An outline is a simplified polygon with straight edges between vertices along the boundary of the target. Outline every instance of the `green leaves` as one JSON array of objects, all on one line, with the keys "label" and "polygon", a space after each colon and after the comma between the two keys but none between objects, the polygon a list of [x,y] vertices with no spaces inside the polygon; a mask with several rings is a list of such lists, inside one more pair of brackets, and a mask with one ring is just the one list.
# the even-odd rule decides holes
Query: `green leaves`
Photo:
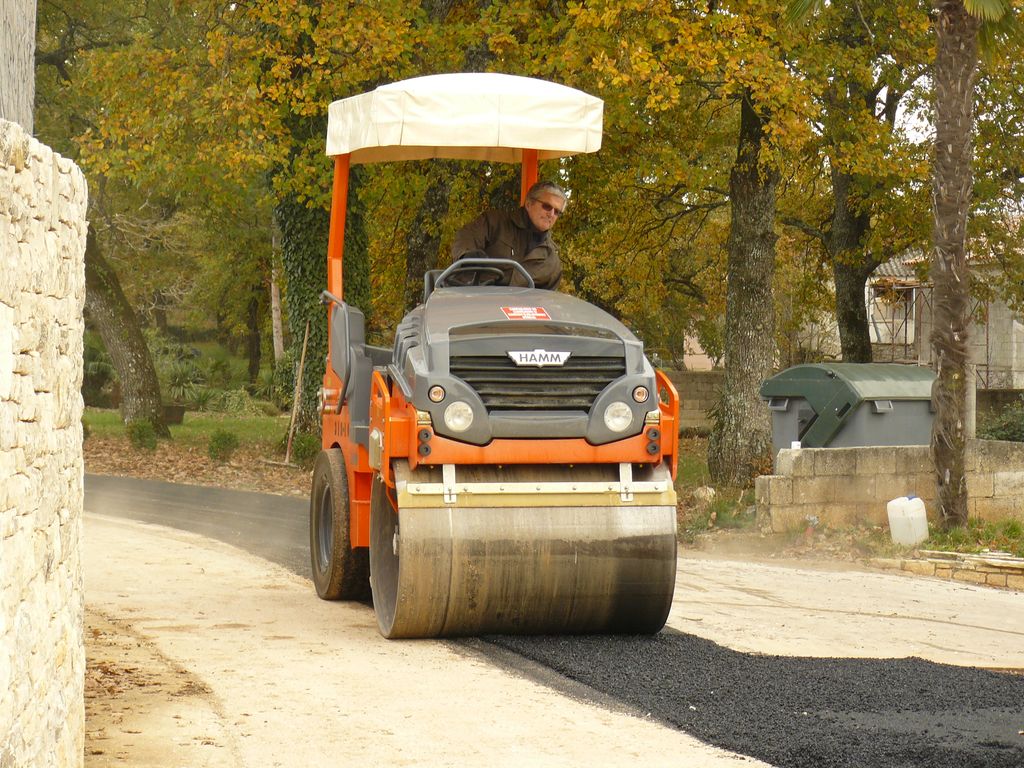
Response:
[{"label": "green leaves", "polygon": [[[777,285],[777,301],[797,323],[803,307],[820,308],[829,296],[822,257],[807,232],[827,233],[836,204],[831,188],[834,172],[849,180],[851,213],[871,218],[863,253],[886,253],[926,239],[928,144],[899,130],[896,116],[931,103],[926,72],[935,51],[928,4],[919,0],[845,2],[732,0],[699,7],[663,0],[441,2],[272,0],[254,4],[121,0],[70,0],[40,9],[40,64],[38,126],[46,141],[82,162],[99,208],[91,220],[117,240],[116,258],[136,300],[166,288],[176,304],[237,334],[244,331],[253,288],[268,280],[275,207],[296,215],[287,299],[294,343],[300,344],[306,318],[323,321],[315,296],[323,285],[323,227],[330,198],[331,166],[323,150],[328,103],[407,76],[480,68],[554,80],[597,94],[606,102],[603,152],[544,164],[540,173],[558,178],[572,193],[572,207],[556,231],[566,269],[565,287],[617,312],[667,359],[682,356],[682,338],[694,332],[714,347],[724,307],[724,254],[729,235],[728,172],[736,157],[739,95],[748,91],[766,130],[765,167],[781,171],[779,206],[786,220],[801,219],[801,230],[779,224],[778,254],[787,279]],[[360,294],[375,333],[386,334],[403,299],[408,235],[436,167],[367,168],[361,199],[373,285],[363,264],[345,281]],[[978,154],[988,169],[977,177],[976,199],[993,207],[1014,192],[1003,173],[1019,163],[1015,115],[1024,109],[1011,85],[1018,73],[1003,62],[992,66],[982,89]],[[453,173],[447,213],[430,223],[443,267],[453,231],[497,196],[511,205],[514,169],[465,165]],[[986,21],[981,32],[1015,55],[1016,14],[1009,0],[971,0],[964,7]]]}]

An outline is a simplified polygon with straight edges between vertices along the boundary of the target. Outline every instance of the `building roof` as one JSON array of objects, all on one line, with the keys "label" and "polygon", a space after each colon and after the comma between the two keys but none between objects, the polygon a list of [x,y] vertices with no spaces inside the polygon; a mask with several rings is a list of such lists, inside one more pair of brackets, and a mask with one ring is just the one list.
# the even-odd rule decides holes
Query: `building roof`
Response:
[{"label": "building roof", "polygon": [[922,255],[916,251],[895,257],[881,264],[872,274],[872,278],[885,278],[894,279],[898,281],[919,282],[914,266],[922,261]]}]

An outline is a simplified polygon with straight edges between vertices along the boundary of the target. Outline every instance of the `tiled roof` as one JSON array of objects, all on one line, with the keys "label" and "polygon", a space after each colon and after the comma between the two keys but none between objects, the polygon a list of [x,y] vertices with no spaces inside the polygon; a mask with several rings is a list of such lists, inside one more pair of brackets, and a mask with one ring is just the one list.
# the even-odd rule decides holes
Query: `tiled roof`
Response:
[{"label": "tiled roof", "polygon": [[913,265],[921,259],[920,253],[913,252],[889,260],[880,265],[872,274],[872,278],[894,278],[917,281],[917,277]]}]

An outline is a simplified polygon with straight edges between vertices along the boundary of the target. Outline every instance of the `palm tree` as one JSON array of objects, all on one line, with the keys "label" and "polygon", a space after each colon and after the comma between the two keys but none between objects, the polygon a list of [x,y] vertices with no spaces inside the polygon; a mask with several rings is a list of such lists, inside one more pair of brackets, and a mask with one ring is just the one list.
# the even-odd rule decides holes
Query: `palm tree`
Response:
[{"label": "palm tree", "polygon": [[938,375],[933,390],[935,416],[931,442],[931,455],[937,482],[937,498],[944,527],[965,526],[968,518],[967,489],[965,468],[967,388],[975,383],[967,380],[970,274],[966,262],[966,224],[970,206],[973,178],[974,99],[980,37],[984,25],[1008,25],[1014,21],[1009,0],[937,0],[934,4],[937,45],[934,72],[936,137],[933,164],[933,253],[932,264],[934,329],[930,338]]},{"label": "palm tree", "polygon": [[34,71],[36,12],[36,0],[6,0],[0,8],[0,22],[2,22],[4,43],[11,47],[0,58],[0,118],[20,124],[30,135],[33,131]]}]

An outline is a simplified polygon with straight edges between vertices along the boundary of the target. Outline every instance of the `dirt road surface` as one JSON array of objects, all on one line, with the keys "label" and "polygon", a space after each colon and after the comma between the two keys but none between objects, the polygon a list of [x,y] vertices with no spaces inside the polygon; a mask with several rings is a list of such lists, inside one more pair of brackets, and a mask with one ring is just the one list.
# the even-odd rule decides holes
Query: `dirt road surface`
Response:
[{"label": "dirt road surface", "polygon": [[[378,635],[371,607],[318,601],[306,578],[229,545],[175,529],[88,513],[85,528],[88,672],[86,765],[92,768],[111,766],[305,766],[317,764],[419,765],[645,765],[732,766],[762,763],[717,749],[613,702],[585,703],[569,687],[544,685],[543,674],[523,659],[521,672],[502,670],[464,644],[433,641],[386,642]],[[849,564],[755,563],[686,555],[682,560],[670,628],[740,651],[791,656],[883,658],[913,656],[954,665],[1024,669],[1024,594],[886,573],[849,570]]]},{"label": "dirt road surface", "polygon": [[[710,747],[681,732],[624,711],[583,703],[530,679],[506,672],[449,643],[433,641],[388,642],[379,636],[371,607],[319,601],[305,579],[225,544],[177,530],[90,514],[84,524],[90,695],[87,701],[87,767],[128,766],[139,768],[226,766],[305,768],[316,765],[431,766],[618,766],[686,764],[692,768],[764,764]],[[124,690],[124,700],[97,686]]]}]

